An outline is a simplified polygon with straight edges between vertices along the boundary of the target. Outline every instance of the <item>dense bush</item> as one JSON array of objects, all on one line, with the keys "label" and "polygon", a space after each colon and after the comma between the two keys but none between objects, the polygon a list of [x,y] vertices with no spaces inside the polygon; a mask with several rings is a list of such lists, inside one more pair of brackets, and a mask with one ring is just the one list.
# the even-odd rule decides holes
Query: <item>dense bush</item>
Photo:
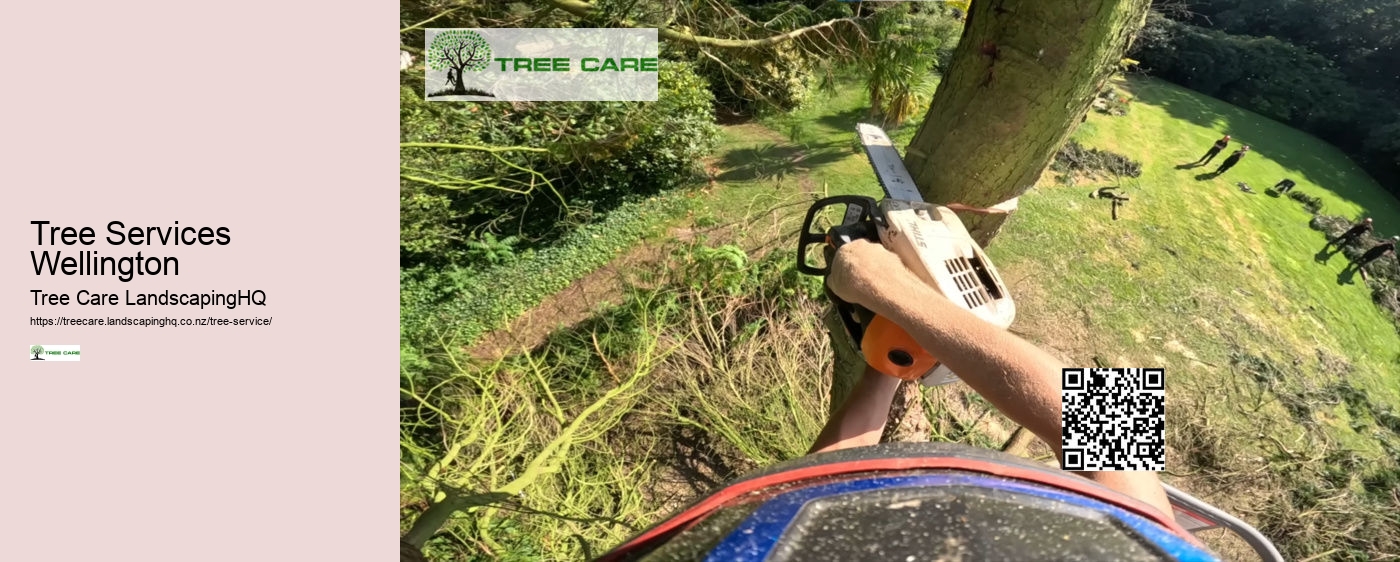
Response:
[{"label": "dense bush", "polygon": [[1157,75],[1201,92],[1310,131],[1333,132],[1356,120],[1361,107],[1358,92],[1348,83],[1344,74],[1328,59],[1309,50],[1272,37],[1253,37],[1227,34],[1222,32],[1168,21],[1166,25],[1173,39],[1142,48],[1136,55],[1144,68]]},{"label": "dense bush", "polygon": [[717,106],[732,115],[752,116],[766,111],[787,111],[801,106],[811,94],[812,82],[815,66],[813,61],[789,44],[783,44],[772,48],[743,50],[726,54],[724,58],[699,55],[695,58],[697,71],[711,83]]},{"label": "dense bush", "polygon": [[421,81],[405,80],[401,87],[401,141],[461,144],[493,148],[522,147],[508,152],[407,147],[401,150],[401,317],[401,361],[406,377],[429,367],[422,350],[440,346],[439,338],[464,344],[503,323],[611,259],[676,213],[685,203],[679,195],[656,195],[690,179],[701,158],[715,147],[719,133],[712,120],[712,99],[707,84],[684,63],[666,62],[661,66],[659,99],[655,102],[511,103],[427,103],[422,99]]},{"label": "dense bush", "polygon": [[[822,39],[810,36],[768,47],[740,49],[714,48],[674,42],[666,46],[676,48],[677,55],[693,61],[699,74],[709,81],[718,107],[723,114],[748,117],[771,111],[786,111],[798,107],[810,97],[817,82],[814,77],[828,72],[831,57],[839,58],[844,51],[841,38],[833,37]],[[724,8],[712,10],[703,3],[694,3],[689,10],[680,10],[680,19],[690,26],[703,26],[708,36],[746,38],[766,37],[827,21],[851,16],[851,5],[834,0],[810,1],[775,0],[736,0],[722,4]],[[854,28],[838,28],[831,32],[850,32]]]},{"label": "dense bush", "polygon": [[936,85],[935,76],[946,69],[962,31],[962,22],[949,14],[938,12],[911,12],[910,6],[901,4],[878,12],[872,19],[870,35],[881,38],[871,46],[860,67],[870,94],[872,114],[882,117],[885,126],[892,128],[927,109]]},{"label": "dense bush", "polygon": [[[514,236],[514,250],[544,245],[631,197],[656,193],[690,179],[701,158],[715,148],[719,136],[712,117],[712,97],[705,82],[686,63],[666,62],[661,65],[659,99],[655,102],[428,103],[422,99],[421,83],[401,86],[401,141],[544,149],[492,155],[482,151],[411,148],[401,149],[402,174],[444,184],[465,180],[488,181],[497,187],[530,192],[524,195],[496,188],[450,184],[448,188],[412,178],[401,181],[401,264],[407,267],[419,264],[488,265],[502,260],[500,241]],[[492,245],[488,232],[496,239],[488,260],[481,261],[483,244]]]},{"label": "dense bush", "polygon": [[[1228,31],[1181,23],[1156,14],[1150,17],[1130,56],[1140,60],[1142,70],[1275,119],[1323,138],[1347,151],[1394,193],[1400,194],[1400,184],[1390,180],[1400,175],[1400,107],[1396,103],[1398,77],[1393,70],[1382,72],[1376,65],[1395,56],[1396,48],[1375,37],[1322,37],[1300,10],[1318,2],[1296,2],[1269,12],[1277,2],[1250,3],[1206,2],[1217,11],[1230,3],[1223,22],[1197,18],[1202,25],[1218,25]],[[1346,50],[1338,45],[1370,41],[1376,46]],[[1238,16],[1263,9],[1270,17],[1261,19]],[[1316,15],[1327,20],[1336,20],[1329,11],[1341,6],[1333,6]],[[1278,33],[1279,37],[1246,35],[1241,33]],[[1374,26],[1359,20],[1346,25]],[[1281,23],[1290,17],[1297,20],[1291,24]]]}]

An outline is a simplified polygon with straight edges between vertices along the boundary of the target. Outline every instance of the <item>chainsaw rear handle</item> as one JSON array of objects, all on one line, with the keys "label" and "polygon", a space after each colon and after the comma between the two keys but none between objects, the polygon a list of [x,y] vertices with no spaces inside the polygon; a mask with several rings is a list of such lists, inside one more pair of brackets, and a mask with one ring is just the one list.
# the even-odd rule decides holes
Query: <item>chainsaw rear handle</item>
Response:
[{"label": "chainsaw rear handle", "polygon": [[[877,202],[872,198],[853,195],[841,195],[821,199],[815,202],[806,215],[799,237],[798,268],[802,273],[826,277],[838,248],[857,239],[864,239],[879,242],[879,228],[884,225],[883,217],[877,214]],[[933,356],[921,348],[905,330],[886,318],[877,316],[862,306],[844,301],[827,287],[826,293],[832,301],[845,329],[872,368],[885,374],[905,380],[918,380],[932,370],[937,363]],[[846,205],[846,212],[841,223],[830,228],[824,233],[815,232],[812,226],[817,216],[823,209],[835,205]],[[807,262],[808,250],[815,245],[820,245],[825,258],[824,267],[817,268]]]}]

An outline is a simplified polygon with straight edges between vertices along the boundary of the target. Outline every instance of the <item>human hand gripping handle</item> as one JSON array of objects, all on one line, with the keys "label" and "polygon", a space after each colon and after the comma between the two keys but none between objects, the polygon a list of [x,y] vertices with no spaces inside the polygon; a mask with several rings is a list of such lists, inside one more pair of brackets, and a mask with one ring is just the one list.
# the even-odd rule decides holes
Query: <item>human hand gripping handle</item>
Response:
[{"label": "human hand gripping handle", "polygon": [[[1061,454],[1061,371],[1066,365],[1036,346],[977,317],[974,313],[959,307],[915,276],[896,255],[876,243],[858,239],[837,249],[826,284],[840,298],[862,306],[900,326],[925,349],[958,374],[962,380],[1012,420],[1027,428]],[[1150,504],[1168,515],[1172,510],[1155,472],[1138,472],[1092,472],[1080,473],[1106,486]],[[839,414],[871,416],[844,408]]]}]

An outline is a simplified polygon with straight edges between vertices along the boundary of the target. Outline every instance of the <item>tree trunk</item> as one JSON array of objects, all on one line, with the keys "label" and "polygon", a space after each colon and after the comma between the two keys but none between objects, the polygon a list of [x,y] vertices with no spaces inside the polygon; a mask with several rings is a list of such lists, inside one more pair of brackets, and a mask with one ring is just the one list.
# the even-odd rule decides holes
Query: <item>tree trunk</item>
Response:
[{"label": "tree trunk", "polygon": [[[1089,107],[1094,95],[1112,74],[1146,16],[1151,0],[978,0],[971,5],[964,33],[922,124],[903,158],[926,202],[988,207],[1021,195],[1032,186]],[[927,424],[917,389],[906,383],[897,394],[885,436],[886,440],[921,440],[927,437]],[[959,215],[978,242],[986,247],[1007,216],[963,214]],[[854,381],[860,374],[860,358],[842,357],[849,350],[836,345],[835,381]]]},{"label": "tree trunk", "polygon": [[[1032,186],[1088,109],[1094,95],[1112,74],[1145,19],[1151,0],[986,0],[972,3],[965,31],[923,123],[907,150],[905,162],[926,201],[986,207],[1019,196]],[[987,245],[1007,215],[961,215],[978,242]]]},{"label": "tree trunk", "polygon": [[833,306],[828,308],[822,319],[829,336],[834,356],[828,415],[834,415],[845,401],[863,374],[866,363],[851,339],[847,334],[840,318]]},{"label": "tree trunk", "polygon": [[467,93],[463,76],[463,72],[465,71],[465,65],[454,68],[454,72],[455,76],[452,80],[453,93],[457,95],[466,95]]}]

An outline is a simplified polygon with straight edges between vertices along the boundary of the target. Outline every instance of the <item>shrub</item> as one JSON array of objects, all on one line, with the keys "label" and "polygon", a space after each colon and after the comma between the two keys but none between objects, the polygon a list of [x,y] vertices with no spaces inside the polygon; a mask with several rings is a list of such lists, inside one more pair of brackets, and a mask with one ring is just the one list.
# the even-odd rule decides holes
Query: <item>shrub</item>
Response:
[{"label": "shrub", "polygon": [[767,111],[787,111],[799,107],[808,99],[811,89],[810,77],[815,74],[816,62],[791,45],[781,44],[770,48],[747,49],[734,53],[732,57],[714,58],[701,54],[695,56],[696,69],[711,85],[716,105],[732,115],[752,116]]},{"label": "shrub", "polygon": [[[401,266],[486,266],[499,259],[477,259],[486,254],[470,250],[488,241],[487,232],[502,240],[515,235],[513,252],[542,247],[633,196],[654,194],[691,180],[702,157],[717,145],[718,131],[712,119],[712,97],[705,82],[687,64],[667,61],[660,66],[658,102],[426,103],[414,84],[401,84],[401,142],[430,142],[525,148],[531,150],[495,155],[480,151],[409,148],[401,149],[402,174],[429,181],[405,178],[401,183]],[[522,194],[486,187],[462,187],[470,180],[530,193]]]},{"label": "shrub", "polygon": [[401,270],[401,366],[410,374],[423,370],[420,349],[438,347],[440,337],[466,346],[488,331],[493,330],[611,260],[687,207],[687,199],[677,194],[624,203],[604,217],[573,232],[547,248],[528,251],[490,267],[451,266],[440,269],[421,265]]},{"label": "shrub", "polygon": [[912,13],[906,4],[878,11],[873,20],[871,34],[880,38],[861,58],[860,72],[864,75],[871,102],[871,114],[882,117],[886,127],[897,126],[927,108],[936,86],[935,73],[945,69],[962,31],[961,22],[948,15],[921,13]]}]

